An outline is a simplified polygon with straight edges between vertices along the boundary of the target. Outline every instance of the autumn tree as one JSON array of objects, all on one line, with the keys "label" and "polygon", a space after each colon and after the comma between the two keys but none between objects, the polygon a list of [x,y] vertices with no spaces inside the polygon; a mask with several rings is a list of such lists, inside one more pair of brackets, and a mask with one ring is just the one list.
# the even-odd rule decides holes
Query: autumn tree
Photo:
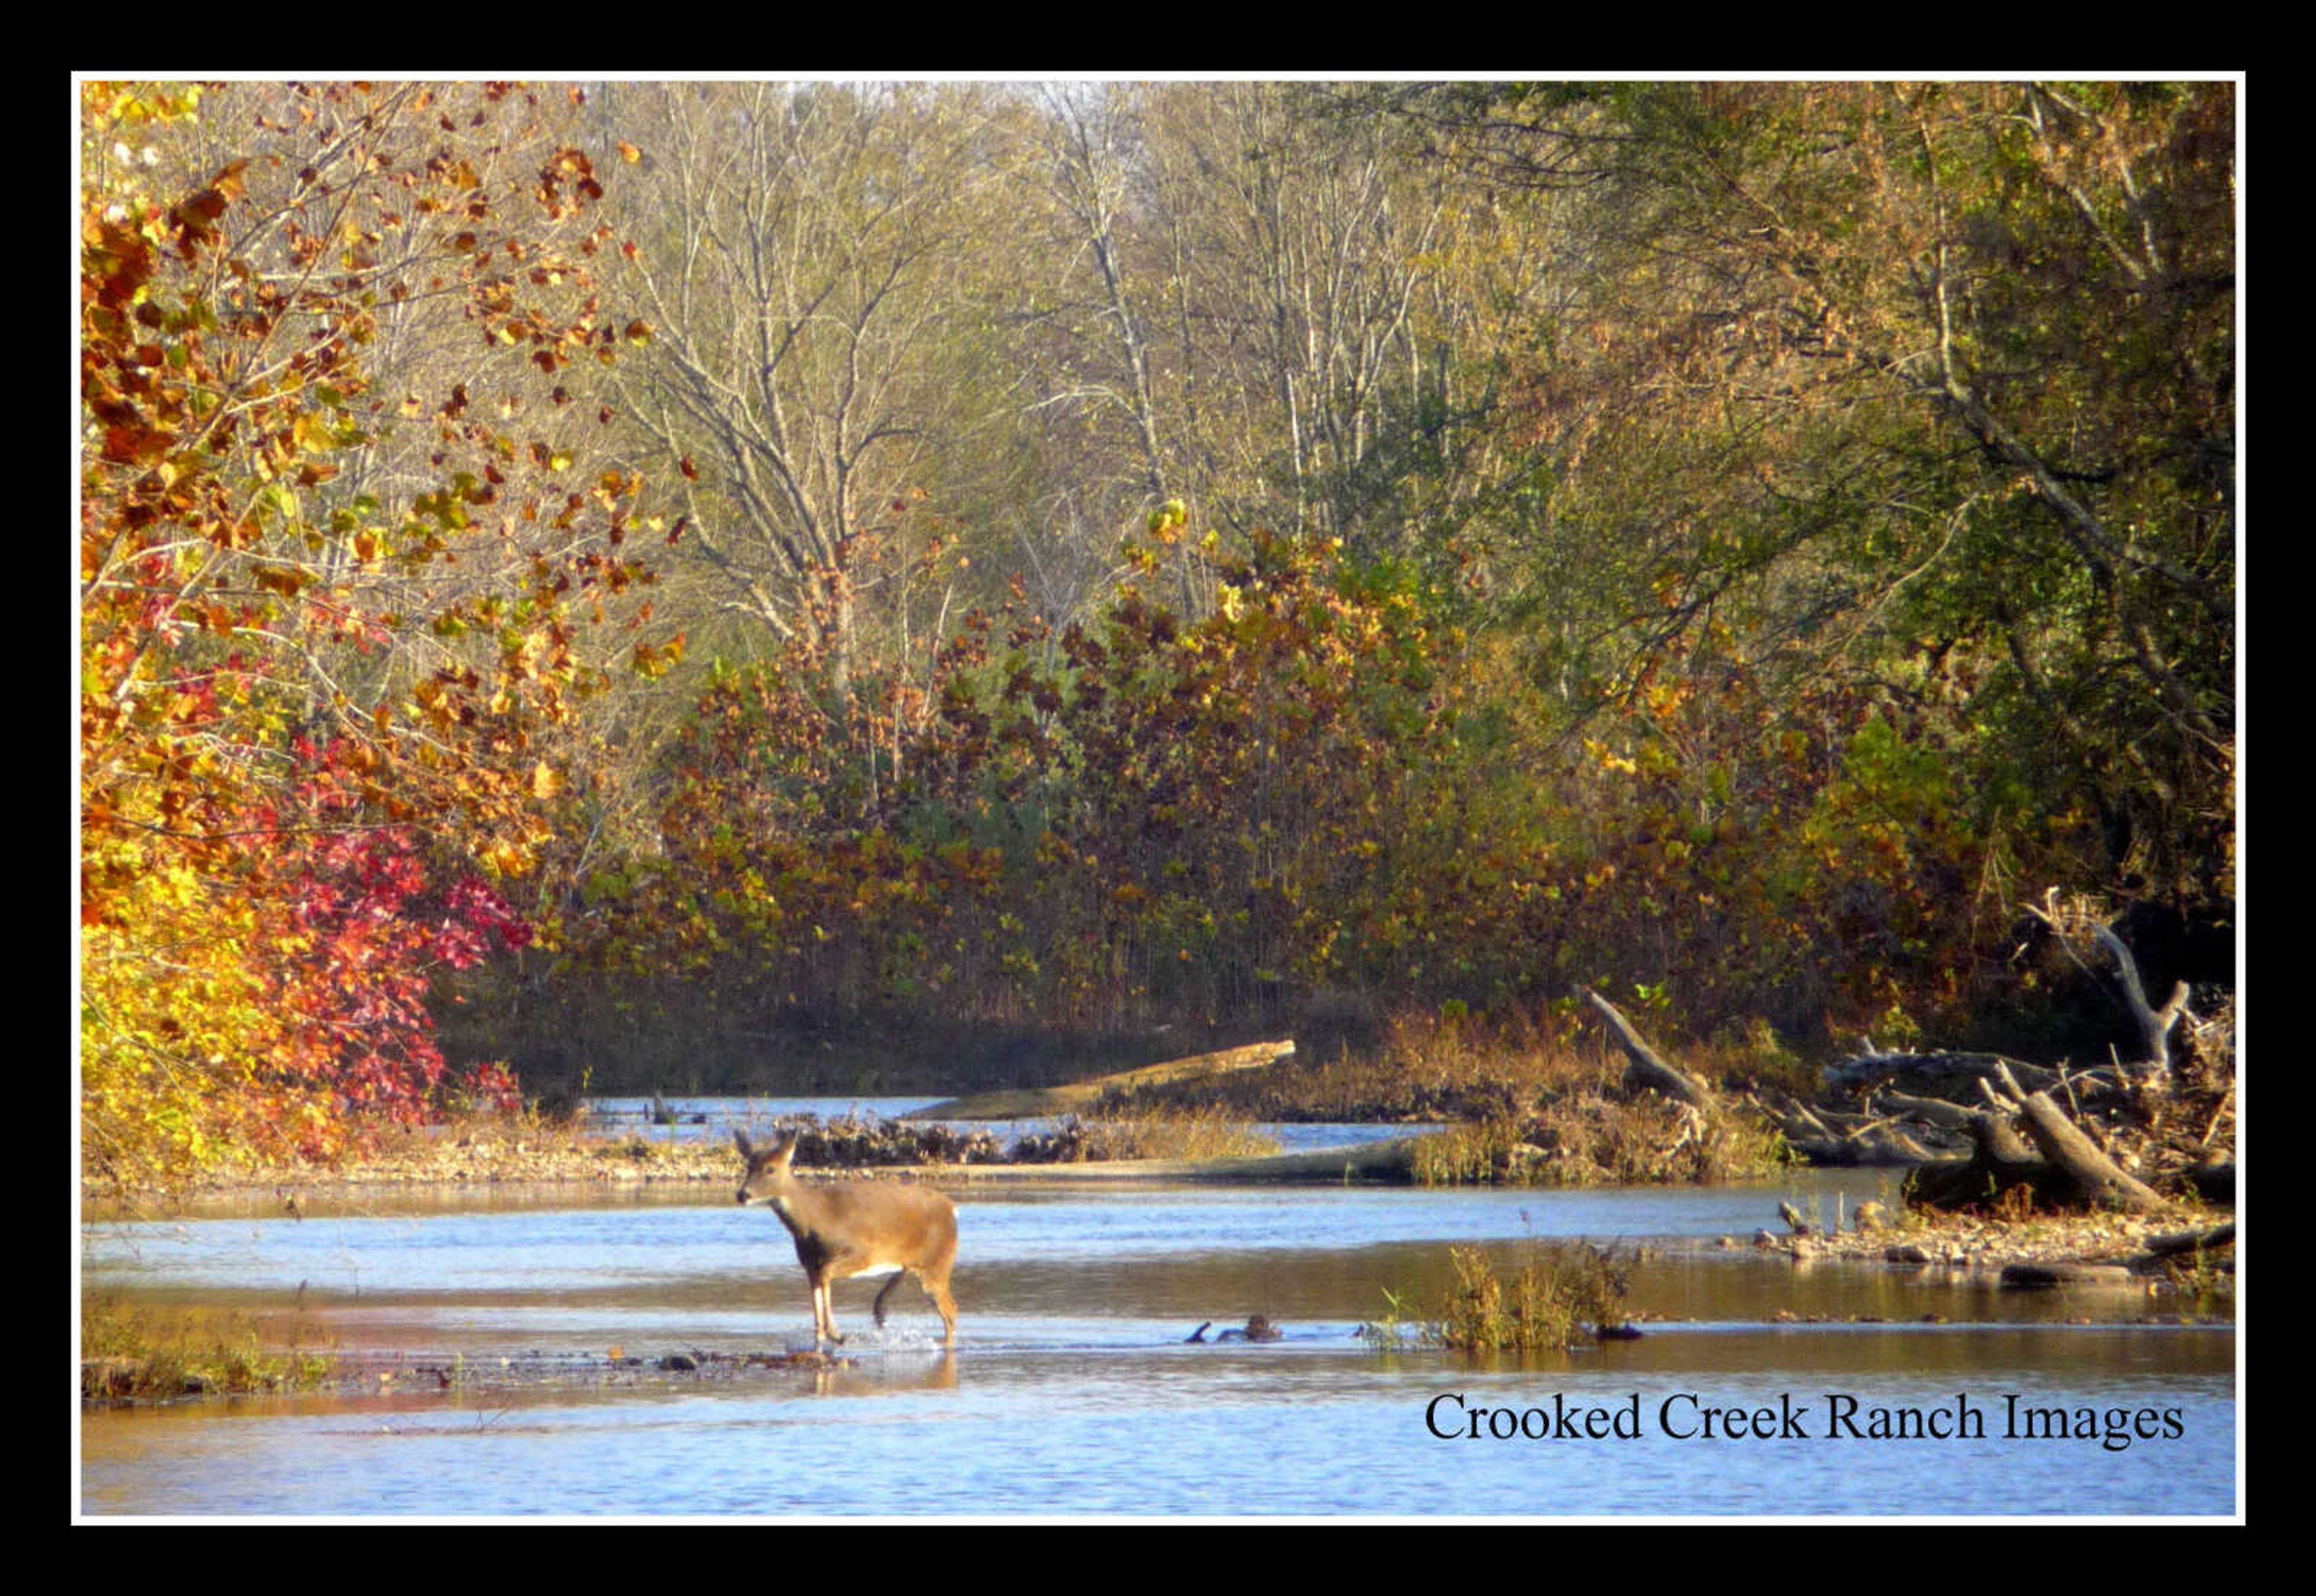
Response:
[{"label": "autumn tree", "polygon": [[2035,830],[2035,855],[2120,892],[2208,905],[2231,896],[2233,610],[2233,99],[2227,84],[1547,85],[1409,92],[1411,115],[1456,132],[1455,158],[1492,180],[1561,195],[1590,265],[1573,310],[1578,335],[1536,361],[1515,403],[1556,473],[1548,572],[1590,571],[1583,589],[1539,574],[1538,597],[1591,592],[1543,660],[1628,706],[1649,666],[1675,639],[1703,645],[1717,623],[1742,649],[1689,648],[1695,668],[1761,669],[1804,718],[1815,687],[1869,687],[1884,723],[1953,762],[1981,797],[1982,831]]},{"label": "autumn tree", "polygon": [[[566,784],[554,735],[596,678],[578,652],[583,619],[639,580],[618,549],[638,484],[617,472],[570,483],[549,403],[533,431],[521,403],[498,407],[439,367],[432,393],[379,386],[365,356],[407,301],[452,303],[477,351],[515,350],[542,376],[597,365],[622,336],[586,291],[600,235],[563,229],[600,196],[591,161],[575,149],[521,137],[532,158],[482,181],[494,129],[517,129],[544,102],[519,87],[329,84],[242,100],[187,86],[83,85],[81,616],[82,1133],[93,1171],[129,1183],[238,1153],[330,1155],[370,1124],[434,1112],[447,1075],[426,1007],[428,977],[529,938],[502,888],[531,869],[546,834],[540,805]],[[195,115],[242,128],[245,150],[189,191],[148,187],[160,148]],[[470,1085],[503,1094],[506,1077],[485,1073]]]}]

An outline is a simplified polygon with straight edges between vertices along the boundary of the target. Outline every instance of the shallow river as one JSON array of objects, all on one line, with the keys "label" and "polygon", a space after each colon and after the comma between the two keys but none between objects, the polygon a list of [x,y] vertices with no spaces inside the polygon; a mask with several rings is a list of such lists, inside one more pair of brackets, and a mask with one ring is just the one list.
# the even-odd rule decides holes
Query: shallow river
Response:
[{"label": "shallow river", "polygon": [[[356,1211],[86,1225],[80,1247],[84,1294],[236,1308],[283,1338],[375,1360],[397,1373],[377,1395],[231,1399],[85,1412],[79,1419],[79,1508],[85,1516],[882,1516],[969,1518],[1123,1516],[2211,1516],[2238,1511],[2236,1338],[2231,1329],[2161,1325],[2136,1290],[2003,1292],[1940,1272],[1794,1264],[1712,1246],[1770,1222],[1781,1197],[1825,1219],[1885,1185],[1871,1172],[1711,1191],[1491,1192],[1327,1187],[959,1187],[958,1347],[945,1358],[929,1302],[905,1282],[881,1332],[868,1314],[877,1281],[840,1283],[834,1306],[854,1366],[828,1373],[733,1367],[729,1358],[808,1344],[810,1299],[777,1218],[717,1188],[503,1196],[491,1207],[367,1201]],[[1562,1237],[1653,1243],[1633,1283],[1649,1334],[1581,1354],[1477,1362],[1435,1352],[1376,1352],[1354,1336],[1359,1325],[1443,1288],[1450,1242],[1502,1249]],[[1202,1320],[1232,1326],[1260,1312],[1286,1329],[1276,1343],[1185,1343]],[[670,1354],[706,1355],[711,1375],[662,1373],[653,1365]]]}]

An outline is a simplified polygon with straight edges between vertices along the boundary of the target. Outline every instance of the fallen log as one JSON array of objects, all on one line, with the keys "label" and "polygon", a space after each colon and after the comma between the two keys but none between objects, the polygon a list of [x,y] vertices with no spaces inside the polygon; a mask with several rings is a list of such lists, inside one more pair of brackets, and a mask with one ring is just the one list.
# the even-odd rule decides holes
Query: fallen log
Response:
[{"label": "fallen log", "polygon": [[1597,991],[1587,989],[1585,996],[1603,1017],[1628,1061],[1625,1082],[1627,1091],[1646,1087],[1704,1111],[1717,1108],[1717,1096],[1706,1081],[1665,1061],[1651,1048],[1624,1015]]},{"label": "fallen log", "polygon": [[1761,1105],[1764,1113],[1778,1122],[1782,1132],[1791,1140],[1808,1139],[1829,1140],[1838,1139],[1838,1133],[1810,1106],[1781,1095],[1775,1105]]},{"label": "fallen log", "polygon": [[1922,1166],[1958,1166],[1958,1157],[1931,1148],[1900,1130],[1886,1130],[1869,1137],[1825,1140],[1786,1139],[1786,1145],[1795,1157],[1813,1166],[1827,1168],[1902,1168]]},{"label": "fallen log", "polygon": [[1966,1161],[1919,1168],[1908,1180],[1905,1194],[1909,1204],[1950,1210],[1991,1202],[2011,1189],[2024,1184],[2031,1190],[2039,1207],[2064,1207],[2075,1201],[2075,1189],[2063,1173],[2037,1154],[2004,1115],[1982,1112],[1973,1113],[1967,1126],[1973,1149]]},{"label": "fallen log", "polygon": [[2000,1086],[1982,1078],[1976,1083],[1989,1107],[1975,1113],[1968,1125],[1975,1148],[1968,1164],[1938,1172],[1923,1172],[1911,1185],[1909,1200],[1948,1210],[1991,1200],[2019,1184],[2031,1188],[2037,1204],[2054,1207],[2087,1206],[2143,1212],[2165,1206],[2160,1195],[2116,1166],[2044,1092],[2026,1093],[2008,1068],[1999,1073]]},{"label": "fallen log", "polygon": [[1862,1090],[1902,1081],[1911,1094],[1950,1100],[1972,1095],[1978,1080],[2000,1081],[2006,1068],[2033,1090],[2059,1086],[2062,1077],[2055,1070],[1991,1053],[1937,1051],[1925,1053],[1870,1053],[1846,1058],[1821,1071],[1821,1084],[1831,1090]]},{"label": "fallen log", "polygon": [[2027,1134],[2047,1160],[2063,1170],[2092,1205],[2142,1212],[2164,1206],[2163,1198],[2119,1167],[2044,1094],[2037,1091],[2025,1097],[2019,1111]]},{"label": "fallen log", "polygon": [[1269,1067],[1296,1051],[1292,1039],[1255,1044],[1184,1058],[1079,1082],[1048,1087],[987,1092],[943,1101],[897,1116],[904,1121],[1002,1120],[1044,1117],[1082,1110],[1106,1093]]},{"label": "fallen log", "polygon": [[2190,1231],[2148,1237],[2142,1243],[2145,1257],[2151,1259],[2171,1256],[2188,1252],[2209,1251],[2234,1245],[2236,1227],[2233,1220],[2204,1231]]},{"label": "fallen log", "polygon": [[1891,1116],[1919,1120],[1943,1129],[1965,1132],[1977,1112],[1941,1098],[1920,1097],[1895,1092],[1884,1092],[1871,1095],[1866,1104],[1869,1111]]},{"label": "fallen log", "polygon": [[[1789,1149],[1810,1164],[1823,1166],[1894,1166],[1944,1161],[1963,1156],[1957,1149],[1928,1146],[1915,1132],[1936,1139],[1937,1130],[1899,1122],[1901,1117],[1884,1113],[1852,1113],[1800,1104],[1780,1093],[1770,1093],[1767,1100],[1750,1091],[1744,1100],[1778,1130]],[[1959,1131],[1969,1112],[1954,1108],[1954,1128]]]}]

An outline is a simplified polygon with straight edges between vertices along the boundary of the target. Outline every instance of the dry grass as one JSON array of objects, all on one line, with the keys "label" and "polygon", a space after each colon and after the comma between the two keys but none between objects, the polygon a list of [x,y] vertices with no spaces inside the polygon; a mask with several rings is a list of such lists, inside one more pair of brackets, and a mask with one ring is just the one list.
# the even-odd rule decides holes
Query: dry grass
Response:
[{"label": "dry grass", "polygon": [[1459,1246],[1449,1249],[1455,1281],[1441,1299],[1408,1304],[1391,1297],[1392,1314],[1384,1321],[1362,1327],[1361,1335],[1385,1350],[1413,1343],[1459,1352],[1561,1351],[1626,1322],[1621,1305],[1629,1287],[1629,1265],[1608,1250],[1580,1243],[1528,1246],[1508,1267],[1499,1267],[1483,1247]]},{"label": "dry grass", "polygon": [[1774,1172],[1785,1158],[1782,1141],[1774,1130],[1750,1117],[1728,1112],[1708,1114],[1652,1098],[1630,1103],[1596,1095],[1570,1095],[1522,1115],[1500,1115],[1419,1141],[1411,1160],[1413,1175],[1421,1185],[1487,1184],[1576,1186],[1608,1184],[1718,1184],[1765,1176]]},{"label": "dry grass", "polygon": [[335,1366],[333,1352],[303,1346],[298,1328],[303,1316],[293,1317],[287,1346],[268,1347],[255,1323],[241,1314],[197,1309],[170,1312],[125,1304],[103,1296],[83,1303],[81,1328],[82,1393],[85,1399],[155,1399],[201,1393],[242,1393],[311,1388],[328,1379]]},{"label": "dry grass", "polygon": [[1151,1159],[1191,1160],[1264,1156],[1280,1151],[1278,1141],[1259,1132],[1235,1114],[1217,1105],[1195,1106],[1146,1105],[1135,1108],[1107,1108],[1100,1113],[1064,1119],[1052,1132],[1033,1133],[1020,1139],[1013,1149],[1015,1161],[1038,1163]]}]

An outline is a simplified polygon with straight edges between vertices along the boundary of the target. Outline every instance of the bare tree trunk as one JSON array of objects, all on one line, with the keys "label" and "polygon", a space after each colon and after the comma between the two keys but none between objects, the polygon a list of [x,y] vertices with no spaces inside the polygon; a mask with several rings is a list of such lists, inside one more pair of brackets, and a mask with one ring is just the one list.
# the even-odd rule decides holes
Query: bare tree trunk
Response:
[{"label": "bare tree trunk", "polygon": [[2160,1011],[2150,1007],[2136,964],[2127,948],[2108,927],[2101,926],[2094,933],[2099,944],[2116,962],[2126,1006],[2142,1037],[2142,1061],[2160,1066],[2168,1076],[2169,1069],[2168,1038],[2171,1026],[2184,1011],[2189,989],[2185,982],[2177,982]]}]

